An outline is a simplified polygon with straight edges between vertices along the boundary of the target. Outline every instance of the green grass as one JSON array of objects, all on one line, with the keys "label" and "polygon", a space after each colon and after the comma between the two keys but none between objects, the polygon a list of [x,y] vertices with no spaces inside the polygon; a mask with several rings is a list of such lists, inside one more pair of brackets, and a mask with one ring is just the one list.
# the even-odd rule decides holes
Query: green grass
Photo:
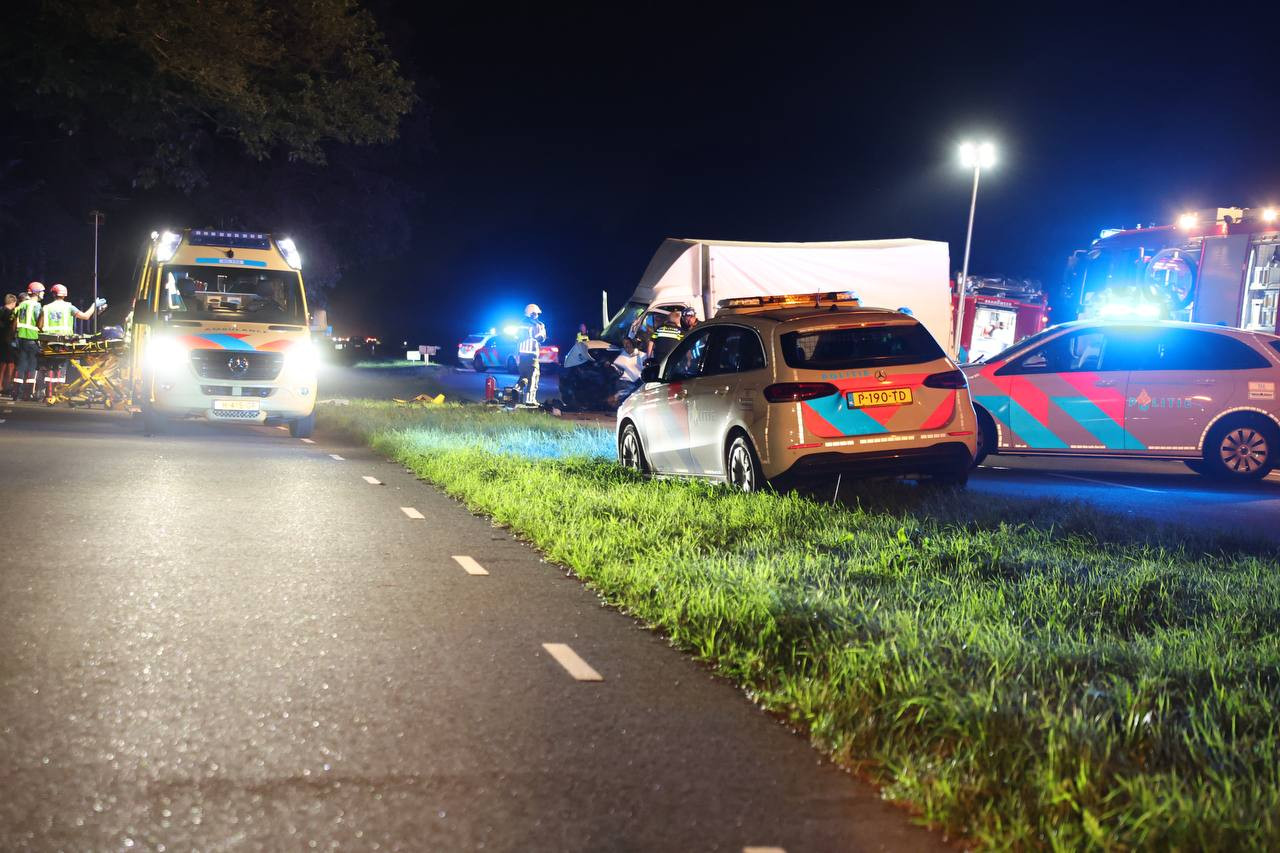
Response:
[{"label": "green grass", "polygon": [[386,360],[363,360],[355,363],[353,367],[361,369],[391,369],[437,367],[443,366],[436,362],[427,363],[420,361],[412,361],[405,359],[388,359]]},{"label": "green grass", "polygon": [[743,495],[700,484],[642,480],[614,465],[612,431],[539,416],[451,406],[419,409],[360,403],[321,411],[321,426],[355,434],[483,513],[523,534],[551,559],[569,566],[610,602],[654,627],[743,686],[754,700],[805,731],[818,748],[880,784],[887,796],[982,847],[1077,849],[1275,849],[1280,847],[1280,574],[1271,548],[1167,527],[1145,527],[1075,503],[1009,500],[887,483],[861,484],[840,507],[794,494]]}]

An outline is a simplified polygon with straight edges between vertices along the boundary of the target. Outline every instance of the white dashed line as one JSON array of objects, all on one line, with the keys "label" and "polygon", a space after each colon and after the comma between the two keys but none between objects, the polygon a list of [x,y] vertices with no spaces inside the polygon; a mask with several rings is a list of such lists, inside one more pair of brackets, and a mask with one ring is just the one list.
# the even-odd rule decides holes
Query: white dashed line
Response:
[{"label": "white dashed line", "polygon": [[288,427],[283,425],[279,425],[275,427],[278,430],[288,431]]},{"label": "white dashed line", "polygon": [[1085,477],[1054,472],[1043,472],[1051,476],[1091,483],[1106,486],[1114,486],[1124,488],[1155,494],[1163,494],[1161,490],[1139,487],[1123,483],[1112,482]]},{"label": "white dashed line", "polygon": [[411,507],[400,507],[401,511],[410,519],[423,519],[426,517],[415,508]]},{"label": "white dashed line", "polygon": [[489,573],[475,560],[472,557],[463,555],[455,555],[452,557],[469,575],[488,575]]},{"label": "white dashed line", "polygon": [[573,651],[568,645],[559,643],[543,643],[542,647],[575,679],[581,681],[603,681],[602,676]]},{"label": "white dashed line", "polygon": [[336,461],[345,461],[344,457],[338,454],[329,454],[332,459]]},{"label": "white dashed line", "polygon": [[743,848],[743,853],[786,853],[785,848],[773,846],[748,846]]},{"label": "white dashed line", "polygon": [[371,476],[366,475],[362,478],[368,485],[382,485],[382,482],[376,478]]},{"label": "white dashed line", "polygon": [[315,442],[311,439],[307,438],[303,438],[300,440],[304,443],[310,444],[314,444]]}]

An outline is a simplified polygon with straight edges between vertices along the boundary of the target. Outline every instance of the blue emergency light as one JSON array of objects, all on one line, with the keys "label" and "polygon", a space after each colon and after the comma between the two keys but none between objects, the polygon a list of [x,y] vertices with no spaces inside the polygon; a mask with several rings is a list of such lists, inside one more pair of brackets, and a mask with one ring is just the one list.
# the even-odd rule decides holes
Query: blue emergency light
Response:
[{"label": "blue emergency light", "polygon": [[210,246],[266,250],[270,248],[269,235],[261,233],[199,230],[192,230],[189,235],[188,244],[195,246]]}]

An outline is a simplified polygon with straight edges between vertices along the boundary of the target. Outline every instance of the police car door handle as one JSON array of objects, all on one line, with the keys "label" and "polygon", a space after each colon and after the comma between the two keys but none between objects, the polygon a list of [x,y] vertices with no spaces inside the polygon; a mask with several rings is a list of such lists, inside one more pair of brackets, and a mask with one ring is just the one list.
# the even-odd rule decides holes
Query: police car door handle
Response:
[{"label": "police car door handle", "polygon": [[1194,384],[1203,386],[1216,385],[1216,379],[1208,378],[1202,378],[1194,380]]},{"label": "police car door handle", "polygon": [[721,386],[714,389],[713,393],[718,396],[722,396],[729,393],[731,389],[729,386]]},{"label": "police car door handle", "polygon": [[1102,379],[1095,382],[1095,387],[1112,387],[1116,385],[1116,380]]}]

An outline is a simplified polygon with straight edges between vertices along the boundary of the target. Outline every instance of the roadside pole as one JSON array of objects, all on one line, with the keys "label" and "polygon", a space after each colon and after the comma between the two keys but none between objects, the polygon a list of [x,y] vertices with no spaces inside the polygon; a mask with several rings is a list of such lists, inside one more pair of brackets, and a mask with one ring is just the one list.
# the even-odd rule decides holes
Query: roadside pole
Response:
[{"label": "roadside pole", "polygon": [[957,294],[958,300],[954,333],[955,355],[958,361],[962,347],[962,336],[965,311],[965,297],[973,227],[976,208],[976,199],[978,190],[980,173],[980,165],[975,165],[974,169],[973,184],[964,256],[960,279],[957,283]]},{"label": "roadside pole", "polygon": [[95,307],[92,319],[92,332],[97,333],[99,326],[99,313],[96,307],[98,298],[98,271],[99,249],[99,226],[105,219],[105,215],[96,209],[90,212],[94,228],[94,251],[93,274],[93,298]]}]

